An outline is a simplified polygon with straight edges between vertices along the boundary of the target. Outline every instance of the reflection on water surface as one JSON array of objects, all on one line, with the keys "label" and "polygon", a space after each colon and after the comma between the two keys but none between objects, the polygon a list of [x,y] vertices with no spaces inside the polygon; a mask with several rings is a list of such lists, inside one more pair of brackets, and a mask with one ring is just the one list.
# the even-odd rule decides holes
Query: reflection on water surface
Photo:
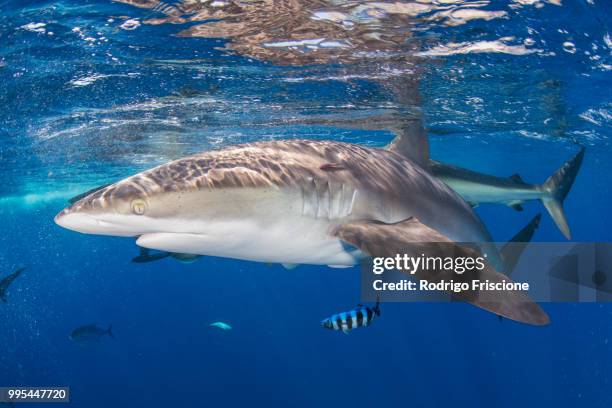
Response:
[{"label": "reflection on water surface", "polygon": [[[508,18],[508,11],[486,9],[489,1],[452,1],[380,2],[273,0],[251,1],[182,1],[172,5],[160,1],[118,0],[125,3],[150,10],[155,14],[144,19],[145,24],[160,24],[169,23],[189,26],[180,30],[176,35],[184,37],[222,38],[230,40],[227,48],[243,55],[278,64],[298,64],[344,62],[367,60],[405,61],[418,52],[419,47],[414,40],[413,31],[421,32],[438,27],[461,25],[474,20],[488,20]],[[470,47],[464,44],[458,52],[456,44],[438,48],[430,55],[446,55],[459,52],[504,52],[518,54],[531,52],[523,45],[508,45],[495,39]]]}]

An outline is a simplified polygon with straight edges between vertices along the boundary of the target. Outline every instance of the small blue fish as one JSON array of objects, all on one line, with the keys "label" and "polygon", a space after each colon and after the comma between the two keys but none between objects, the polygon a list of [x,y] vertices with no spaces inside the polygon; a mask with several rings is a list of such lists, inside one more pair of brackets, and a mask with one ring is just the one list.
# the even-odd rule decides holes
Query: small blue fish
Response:
[{"label": "small blue fish", "polygon": [[334,330],[340,330],[347,335],[349,331],[358,327],[365,327],[369,326],[374,318],[381,315],[379,299],[377,301],[375,307],[371,308],[366,306],[358,305],[354,310],[333,315],[330,317],[321,321],[321,326],[324,328]]}]

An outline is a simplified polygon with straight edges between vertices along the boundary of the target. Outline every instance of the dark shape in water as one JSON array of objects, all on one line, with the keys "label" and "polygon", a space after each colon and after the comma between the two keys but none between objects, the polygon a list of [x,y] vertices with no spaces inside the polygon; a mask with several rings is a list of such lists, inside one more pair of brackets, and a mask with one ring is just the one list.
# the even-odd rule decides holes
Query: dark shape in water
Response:
[{"label": "dark shape in water", "polygon": [[132,263],[147,263],[157,261],[165,258],[171,255],[169,252],[159,252],[153,253],[147,248],[140,247],[140,254],[132,259]]},{"label": "dark shape in water", "polygon": [[98,187],[96,187],[78,195],[73,197],[68,200],[70,204],[73,204],[77,202],[83,198],[95,192],[105,188],[111,185],[113,183],[109,183]]},{"label": "dark shape in water", "polygon": [[195,97],[201,95],[203,92],[195,88],[189,87],[183,87],[173,92],[172,91],[172,95],[180,97],[184,97],[188,98],[191,97]]},{"label": "dark shape in water", "polygon": [[140,247],[140,254],[132,259],[132,262],[137,263],[146,263],[153,262],[169,257],[171,257],[179,262],[186,264],[192,263],[200,257],[199,255],[188,254],[168,252],[157,252],[153,253],[147,248]]},{"label": "dark shape in water", "polygon": [[104,329],[99,327],[95,322],[94,324],[86,325],[73,330],[69,337],[72,340],[76,342],[81,343],[100,342],[102,337],[106,335],[114,339],[114,335],[112,331],[112,325],[109,325],[108,329]]},{"label": "dark shape in water", "polygon": [[190,264],[196,261],[200,256],[200,255],[189,254],[181,253],[173,253],[173,252],[169,254],[171,257],[181,263],[186,264]]},{"label": "dark shape in water", "polygon": [[597,289],[605,284],[607,279],[606,274],[601,270],[597,270],[592,274],[592,279],[593,283]]},{"label": "dark shape in water", "polygon": [[190,98],[197,97],[205,95],[208,95],[217,91],[219,87],[215,84],[212,84],[206,88],[208,89],[201,89],[193,87],[186,86],[180,88],[171,94],[178,97],[186,98]]},{"label": "dark shape in water", "polygon": [[502,247],[501,251],[504,262],[504,272],[508,277],[513,272],[522,254],[538,228],[540,224],[542,216],[540,212],[510,240]]},{"label": "dark shape in water", "polygon": [[26,268],[21,268],[4,278],[0,281],[0,300],[5,303],[7,302],[6,293],[8,289],[8,288],[12,283],[25,269]]}]

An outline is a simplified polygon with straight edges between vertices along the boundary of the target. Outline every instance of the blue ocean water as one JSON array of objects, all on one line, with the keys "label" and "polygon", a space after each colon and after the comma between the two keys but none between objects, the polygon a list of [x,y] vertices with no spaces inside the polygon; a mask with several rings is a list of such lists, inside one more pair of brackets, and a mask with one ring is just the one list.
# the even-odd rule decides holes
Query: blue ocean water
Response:
[{"label": "blue ocean water", "polygon": [[[5,276],[21,266],[28,269],[9,287],[7,303],[0,303],[0,386],[70,386],[72,407],[237,406],[435,406],[498,407],[534,406],[611,407],[612,307],[608,304],[542,304],[553,322],[544,329],[506,321],[466,304],[384,303],[383,316],[367,328],[344,334],[320,329],[319,320],[360,303],[359,270],[302,265],[290,271],[278,266],[205,256],[190,265],[167,259],[145,265],[130,262],[139,252],[132,239],[84,235],[59,228],[52,220],[72,196],[190,153],[251,141],[291,138],[331,139],[382,147],[394,137],[389,130],[337,124],[390,115],[421,119],[430,135],[432,158],[503,177],[519,172],[525,181],[541,183],[582,145],[587,147],[584,165],[564,205],[575,241],[611,241],[612,219],[608,215],[612,194],[609,184],[612,122],[610,4],[603,0],[361,2],[233,1],[195,2],[73,1],[0,1],[0,233],[0,276]],[[497,241],[506,241],[543,207],[529,202],[521,213],[500,205],[480,205],[476,210]],[[91,323],[112,327],[116,338],[103,337],[100,343],[80,345],[68,338],[73,329]],[[546,213],[533,240],[546,242],[565,240]],[[232,330],[224,331],[208,326],[217,320],[231,324]]]}]

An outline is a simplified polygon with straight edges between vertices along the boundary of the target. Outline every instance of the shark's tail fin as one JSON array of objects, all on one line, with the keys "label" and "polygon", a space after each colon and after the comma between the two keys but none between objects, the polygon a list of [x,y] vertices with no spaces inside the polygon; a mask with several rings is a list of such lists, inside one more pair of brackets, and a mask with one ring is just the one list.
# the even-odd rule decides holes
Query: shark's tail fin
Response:
[{"label": "shark's tail fin", "polygon": [[546,181],[541,187],[543,191],[549,193],[542,200],[543,204],[548,211],[557,226],[567,239],[571,239],[571,234],[569,228],[563,209],[563,202],[569,192],[580,169],[584,155],[585,149],[583,146],[580,151],[553,174]]},{"label": "shark's tail fin", "polygon": [[109,325],[109,328],[107,330],[108,335],[113,339],[115,339],[115,337],[112,331],[112,325]]}]

